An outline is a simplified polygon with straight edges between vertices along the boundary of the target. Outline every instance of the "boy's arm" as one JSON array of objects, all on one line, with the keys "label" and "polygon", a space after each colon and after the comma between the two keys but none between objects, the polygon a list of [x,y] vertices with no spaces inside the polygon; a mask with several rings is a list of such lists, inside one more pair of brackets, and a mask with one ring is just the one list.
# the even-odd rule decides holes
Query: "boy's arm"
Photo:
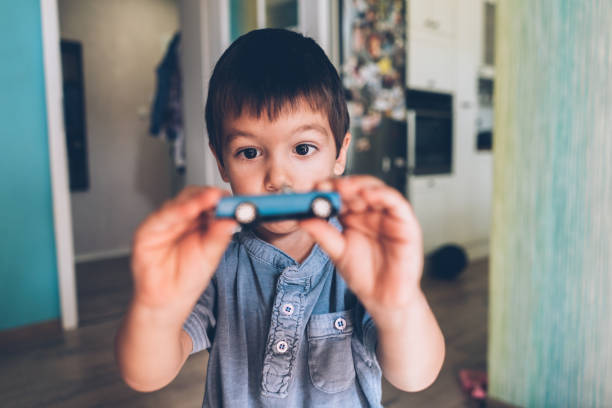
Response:
[{"label": "boy's arm", "polygon": [[187,359],[192,349],[192,341],[189,335],[182,329],[181,318],[169,315],[163,311],[150,310],[142,306],[132,304],[123,320],[115,341],[115,349],[116,357],[122,378],[133,389],[144,392],[153,391],[164,387],[174,379]]},{"label": "boy's arm", "polygon": [[337,190],[341,195],[343,206],[339,218],[344,228],[342,233],[325,221],[314,219],[299,222],[313,237],[329,255],[339,272],[374,320],[378,335],[377,355],[386,378],[395,386],[406,391],[418,391],[430,385],[436,378],[441,368],[445,353],[443,336],[420,288],[420,282],[423,265],[422,237],[419,225],[409,204],[400,193],[384,184],[381,180],[368,176],[353,176],[329,180],[318,185],[321,190]]},{"label": "boy's arm", "polygon": [[134,236],[131,266],[134,284],[134,294],[127,312],[118,331],[115,342],[115,355],[122,377],[129,386],[140,391],[152,391],[163,387],[175,378],[192,349],[191,339],[182,326],[202,293],[206,289],[229,242],[236,224],[234,220],[217,220],[209,215],[225,192],[217,188],[189,187],[180,192],[179,196],[148,217],[139,227]]},{"label": "boy's arm", "polygon": [[440,329],[423,293],[419,291],[410,305],[403,310],[397,310],[397,316],[390,317],[386,323],[384,316],[377,323],[378,343],[376,354],[386,379],[397,388],[413,392],[422,390],[430,386],[436,378],[441,368],[444,359],[445,351],[444,339]]}]

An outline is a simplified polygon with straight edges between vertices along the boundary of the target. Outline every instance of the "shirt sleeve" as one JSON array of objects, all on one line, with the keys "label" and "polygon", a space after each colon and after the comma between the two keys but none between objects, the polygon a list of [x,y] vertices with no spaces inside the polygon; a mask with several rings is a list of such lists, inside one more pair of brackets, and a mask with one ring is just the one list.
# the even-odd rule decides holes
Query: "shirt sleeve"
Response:
[{"label": "shirt sleeve", "polygon": [[216,325],[216,307],[217,295],[216,280],[214,276],[210,283],[198,300],[194,308],[184,323],[183,328],[192,339],[193,347],[191,354],[193,354],[210,347],[214,338],[214,334]]}]

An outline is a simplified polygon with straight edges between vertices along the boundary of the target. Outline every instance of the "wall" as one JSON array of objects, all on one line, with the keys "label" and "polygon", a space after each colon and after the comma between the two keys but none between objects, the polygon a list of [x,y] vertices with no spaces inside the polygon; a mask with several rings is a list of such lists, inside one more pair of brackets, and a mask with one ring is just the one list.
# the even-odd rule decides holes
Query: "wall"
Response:
[{"label": "wall", "polygon": [[172,168],[166,143],[148,135],[149,112],[156,85],[155,69],[165,53],[167,43],[179,27],[177,6],[175,0],[58,0],[61,35],[63,39],[79,40],[82,44],[85,84],[87,134],[90,177],[90,191],[71,193],[76,260],[127,253],[134,230],[144,217],[171,196],[173,188]]},{"label": "wall", "polygon": [[0,140],[2,144],[0,164],[0,222],[2,228],[0,238],[0,330],[59,318],[59,307],[57,273],[52,211],[43,63],[40,6],[38,0],[25,0],[18,2],[0,2],[0,97]]},{"label": "wall", "polygon": [[489,392],[492,397],[520,406],[559,406],[582,407],[608,406],[612,400],[612,297],[612,235],[612,3],[608,1],[572,2],[518,0],[498,3],[495,114],[495,156],[489,340]]}]

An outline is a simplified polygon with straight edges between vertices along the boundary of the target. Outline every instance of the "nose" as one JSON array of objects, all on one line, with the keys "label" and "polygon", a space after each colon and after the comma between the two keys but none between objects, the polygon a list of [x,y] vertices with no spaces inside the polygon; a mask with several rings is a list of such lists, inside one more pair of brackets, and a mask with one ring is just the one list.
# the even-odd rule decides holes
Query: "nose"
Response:
[{"label": "nose", "polygon": [[287,164],[280,158],[270,157],[266,171],[266,174],[264,184],[266,192],[277,193],[292,188],[292,184],[287,169]]}]

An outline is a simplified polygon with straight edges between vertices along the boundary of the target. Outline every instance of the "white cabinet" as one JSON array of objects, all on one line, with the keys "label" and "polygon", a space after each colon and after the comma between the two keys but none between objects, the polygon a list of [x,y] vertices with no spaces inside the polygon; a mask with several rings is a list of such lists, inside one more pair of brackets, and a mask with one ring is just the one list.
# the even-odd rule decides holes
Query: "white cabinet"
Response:
[{"label": "white cabinet", "polygon": [[456,74],[456,12],[457,0],[408,0],[408,56],[407,75],[408,87],[412,88],[445,92],[452,92],[455,86]]},{"label": "white cabinet", "polygon": [[409,29],[413,31],[419,31],[436,36],[451,37],[455,36],[455,28],[456,0],[408,0],[408,17]]},{"label": "white cabinet", "polygon": [[449,47],[448,42],[433,38],[429,38],[418,33],[411,33],[408,49],[408,88],[438,91],[452,93],[455,87],[456,71],[456,56],[453,49]]}]

